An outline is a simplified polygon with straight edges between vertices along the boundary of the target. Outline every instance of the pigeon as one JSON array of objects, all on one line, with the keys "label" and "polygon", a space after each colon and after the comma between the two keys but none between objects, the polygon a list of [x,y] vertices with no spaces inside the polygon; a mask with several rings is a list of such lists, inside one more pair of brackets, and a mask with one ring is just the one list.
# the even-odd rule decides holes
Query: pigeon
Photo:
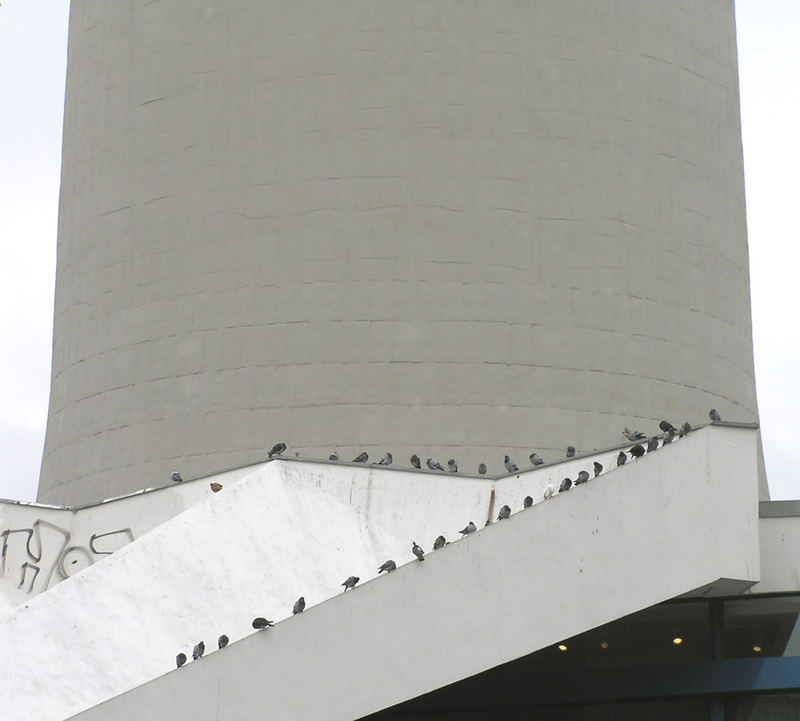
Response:
[{"label": "pigeon", "polygon": [[300,450],[296,450],[295,453],[295,458],[300,458]]},{"label": "pigeon", "polygon": [[546,500],[551,498],[554,494],[554,488],[552,484],[548,484],[545,489],[544,491],[543,498]]},{"label": "pigeon", "polygon": [[223,487],[223,485],[217,482],[211,482],[210,485],[211,490],[215,493],[219,492]]},{"label": "pigeon", "polygon": [[644,446],[640,444],[635,444],[629,451],[632,457],[636,458],[636,459],[640,458],[645,454],[645,450]]},{"label": "pigeon", "polygon": [[629,441],[643,440],[646,436],[642,433],[637,430],[631,430],[627,427],[625,427],[622,433]]},{"label": "pigeon", "polygon": [[533,504],[533,498],[530,496],[526,496],[523,501],[523,508],[528,508],[532,506]]},{"label": "pigeon", "polygon": [[620,451],[617,458],[617,467],[621,466],[625,464],[627,460],[627,457],[624,451]]},{"label": "pigeon", "polygon": [[593,463],[594,475],[595,477],[599,476],[602,473],[603,469],[603,465],[596,461]]},{"label": "pigeon", "polygon": [[436,459],[432,458],[428,458],[426,462],[427,467],[431,470],[436,470],[444,472],[444,468],[441,465]]},{"label": "pigeon", "polygon": [[362,452],[352,460],[353,463],[365,463],[367,462],[369,457],[367,453],[366,452]]},{"label": "pigeon", "polygon": [[497,518],[498,521],[508,519],[511,514],[511,509],[509,505],[503,505],[501,508]]},{"label": "pigeon", "polygon": [[666,433],[670,431],[677,432],[677,430],[672,424],[665,420],[661,420],[659,424],[659,428]]},{"label": "pigeon", "polygon": [[575,447],[570,445],[569,447],[568,445],[566,452],[566,456],[567,458],[571,458],[575,456]]},{"label": "pigeon", "polygon": [[390,572],[396,569],[396,563],[392,560],[387,560],[379,567],[378,572],[379,574],[383,572]]},{"label": "pigeon", "polygon": [[276,443],[268,453],[268,458],[272,458],[275,456],[280,456],[286,449],[286,443]]},{"label": "pigeon", "polygon": [[338,462],[340,460],[338,452],[334,451],[329,456],[329,460],[334,462]]},{"label": "pigeon", "polygon": [[504,459],[504,463],[506,470],[510,473],[514,473],[519,471],[518,466],[512,461],[508,455],[505,455]]},{"label": "pigeon", "polygon": [[480,463],[478,469],[479,474],[484,475],[487,473],[487,468],[485,464],[486,463]]},{"label": "pigeon", "polygon": [[657,450],[659,446],[658,438],[654,436],[648,440],[647,451],[650,452]]},{"label": "pigeon", "polygon": [[179,483],[183,481],[180,472],[176,470],[171,473],[170,478],[172,482]]},{"label": "pigeon", "polygon": [[176,667],[179,668],[186,663],[187,659],[186,655],[183,653],[179,653],[176,657]]},{"label": "pigeon", "polygon": [[689,434],[690,433],[692,429],[691,425],[687,422],[684,422],[684,423],[680,431],[680,436],[682,437]]},{"label": "pigeon", "polygon": [[201,641],[194,647],[192,655],[193,660],[196,660],[203,656],[205,649],[204,643],[205,642]]},{"label": "pigeon", "polygon": [[[255,617],[252,622],[252,627],[257,630],[262,630],[269,627],[273,626],[275,624],[273,622],[262,617]],[[294,605],[297,606],[297,604]]]},{"label": "pigeon", "polygon": [[677,432],[673,429],[668,431],[667,431],[663,440],[663,445],[670,444],[674,439]]},{"label": "pigeon", "polygon": [[420,470],[421,466],[419,457],[415,454],[413,454],[410,459],[410,461],[413,467]]},{"label": "pigeon", "polygon": [[575,485],[579,485],[588,482],[590,476],[588,472],[584,470],[581,470],[578,475],[575,481]]},{"label": "pigeon", "polygon": [[433,551],[440,549],[446,545],[446,540],[444,536],[440,534],[435,540],[433,546]]},{"label": "pigeon", "polygon": [[447,463],[448,468],[449,472],[453,473],[457,473],[458,472],[458,468],[457,463],[455,459],[450,459]]},{"label": "pigeon", "polygon": [[353,589],[356,585],[360,579],[355,576],[350,576],[340,585],[344,586],[344,593],[349,589]]},{"label": "pigeon", "polygon": [[532,452],[529,457],[530,461],[532,465],[536,466],[544,464],[543,459],[536,452]]},{"label": "pigeon", "polygon": [[306,604],[305,600],[302,595],[295,603],[292,611],[293,615],[295,615],[303,612],[305,608]]},{"label": "pigeon", "polygon": [[412,552],[416,557],[419,562],[424,561],[424,551],[416,542],[412,542]]},{"label": "pigeon", "polygon": [[218,639],[218,649],[222,649],[226,647],[229,643],[229,639],[227,635],[223,634]]},{"label": "pigeon", "polygon": [[470,521],[465,527],[465,528],[458,532],[463,536],[468,535],[473,533],[478,529],[473,522],[474,521]]},{"label": "pigeon", "polygon": [[559,487],[559,493],[565,492],[571,489],[573,483],[571,479],[567,477],[563,479]]},{"label": "pigeon", "polygon": [[393,457],[391,453],[387,452],[377,463],[378,465],[387,466],[391,465],[393,461]]},{"label": "pigeon", "polygon": [[712,408],[709,412],[709,417],[712,422],[722,421],[720,414],[717,410]]}]

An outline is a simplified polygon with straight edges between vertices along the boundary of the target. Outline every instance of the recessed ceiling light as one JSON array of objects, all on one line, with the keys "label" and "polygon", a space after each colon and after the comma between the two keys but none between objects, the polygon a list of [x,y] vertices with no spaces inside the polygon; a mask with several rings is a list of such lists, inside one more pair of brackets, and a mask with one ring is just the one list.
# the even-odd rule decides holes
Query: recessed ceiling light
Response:
[{"label": "recessed ceiling light", "polygon": [[564,652],[568,650],[568,647],[564,644],[559,644],[558,647],[559,650],[563,652]]},{"label": "recessed ceiling light", "polygon": [[756,645],[753,646],[753,651],[756,653],[761,653],[762,649],[760,646]]},{"label": "recessed ceiling light", "polygon": [[677,646],[682,644],[683,642],[683,638],[681,637],[674,637],[672,641],[673,644]]},{"label": "recessed ceiling light", "polygon": [[606,649],[607,649],[609,645],[607,641],[603,641],[600,643],[600,647],[605,650]]}]

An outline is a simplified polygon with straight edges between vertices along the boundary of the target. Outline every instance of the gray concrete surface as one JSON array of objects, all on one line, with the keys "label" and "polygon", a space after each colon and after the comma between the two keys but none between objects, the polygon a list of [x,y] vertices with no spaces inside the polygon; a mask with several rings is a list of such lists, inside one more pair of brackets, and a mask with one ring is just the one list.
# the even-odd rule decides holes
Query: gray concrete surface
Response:
[{"label": "gray concrete surface", "polygon": [[162,482],[175,466],[191,477],[258,460],[277,439],[312,457],[391,451],[400,462],[414,452],[500,473],[505,452],[522,460],[534,449],[553,459],[570,443],[583,451],[615,444],[625,424],[653,431],[659,418],[700,422],[713,405],[730,421],[756,419],[733,0],[559,0],[277,1],[108,3],[95,0],[71,4],[50,408],[39,493],[41,502],[80,503]]}]

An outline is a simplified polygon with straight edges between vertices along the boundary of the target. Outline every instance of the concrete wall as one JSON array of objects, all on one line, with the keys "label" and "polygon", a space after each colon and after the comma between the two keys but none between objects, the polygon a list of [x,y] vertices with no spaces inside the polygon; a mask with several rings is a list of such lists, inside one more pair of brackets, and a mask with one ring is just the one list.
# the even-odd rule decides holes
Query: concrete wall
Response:
[{"label": "concrete wall", "polygon": [[[152,718],[192,718],[195,701],[210,713],[220,705],[223,719],[257,716],[249,691],[237,705],[230,699],[240,693],[229,673],[250,686],[277,719],[352,718],[488,668],[620,616],[701,587],[705,593],[741,592],[759,579],[755,429],[709,428],[522,512],[523,492],[537,495],[547,477],[561,477],[566,463],[495,481],[370,468],[281,461],[260,465],[122,548],[0,618],[0,678],[15,678],[15,684],[0,684],[0,703],[4,721],[56,721],[141,685],[173,669],[175,655],[204,639],[210,657],[220,634],[248,645],[235,663],[213,671],[217,680],[201,693],[192,684],[206,685],[207,676],[190,675],[190,687],[170,691],[182,709],[137,695],[100,718],[125,719],[131,708]],[[413,539],[428,549],[441,532],[452,542],[470,518],[482,526],[494,491],[496,504],[510,503],[516,515],[415,562],[409,548]],[[280,623],[261,640],[252,638],[251,620],[260,614]],[[389,557],[402,567],[388,578],[376,579],[378,566]],[[302,618],[290,618],[292,603],[303,594],[309,606]],[[358,587],[341,598],[341,583],[352,573],[362,578]],[[330,671],[333,667],[350,669],[347,684]]]},{"label": "concrete wall", "polygon": [[465,0],[359,0],[160,2],[81,0],[71,4],[51,396],[39,498],[45,502],[79,503],[153,484],[176,465],[192,476],[263,459],[264,448],[281,439],[311,457],[391,450],[404,463],[412,451],[500,472],[505,451],[523,459],[532,449],[556,458],[569,443],[585,451],[615,443],[624,424],[653,428],[660,417],[698,422],[713,405],[728,419],[750,421],[756,417],[733,0]]},{"label": "concrete wall", "polygon": [[800,559],[797,554],[800,547],[800,518],[795,510],[794,515],[761,518],[759,526],[762,574],[760,582],[752,588],[752,593],[793,592],[800,592]]},{"label": "concrete wall", "polygon": [[[285,562],[280,580],[271,575],[277,555],[290,559],[294,543],[316,546],[305,562],[317,566],[315,595],[304,615],[288,618],[266,633],[252,634],[241,600],[253,593],[253,580],[234,578],[236,593],[212,576],[189,588],[178,565],[157,570],[154,585],[138,593],[158,595],[168,585],[169,604],[188,609],[176,618],[162,609],[157,619],[145,611],[138,621],[153,634],[124,650],[128,667],[145,664],[166,671],[177,648],[164,648],[163,637],[202,607],[208,617],[186,640],[206,637],[224,622],[238,634],[234,644],[79,715],[80,720],[244,721],[255,718],[278,718],[288,721],[348,721],[494,667],[571,636],[698,587],[713,587],[720,579],[737,580],[740,592],[759,578],[755,432],[729,431],[695,436],[494,525],[415,562],[406,549],[409,534],[429,535],[476,511],[477,498],[467,489],[449,493],[444,504],[433,482],[404,497],[402,509],[387,502],[389,473],[377,471],[367,484],[376,491],[358,512],[361,540],[354,541],[353,516],[338,505],[348,505],[344,469],[326,469],[320,476],[322,496],[313,495],[317,480],[300,464],[265,469],[283,489],[275,499],[284,504],[273,518],[290,517],[276,529],[264,523],[260,543],[234,544],[238,555],[257,545],[265,575],[260,608],[284,618],[299,581],[315,582]],[[264,481],[241,481],[227,498],[215,497],[173,521],[163,540],[178,538],[193,526],[192,543],[199,557],[207,553],[209,523],[251,523],[255,507],[268,516]],[[94,567],[98,583],[102,573],[114,596],[105,603],[121,602],[137,586],[135,557],[150,543],[145,537],[110,560],[108,568]],[[295,517],[312,513],[338,516],[336,528],[306,524],[308,539],[291,531]],[[221,535],[212,553],[220,569],[237,568],[226,533]],[[371,580],[382,551],[407,564],[389,576]],[[341,576],[364,571],[361,584],[350,594],[335,593]],[[59,587],[66,602],[76,578]],[[213,508],[230,502],[238,494],[229,514]],[[302,487],[307,506],[284,502],[298,498]],[[130,589],[120,586],[119,577],[129,578]],[[287,474],[280,485],[275,471]],[[196,564],[189,552],[183,563]],[[106,647],[104,656],[118,655]]]}]

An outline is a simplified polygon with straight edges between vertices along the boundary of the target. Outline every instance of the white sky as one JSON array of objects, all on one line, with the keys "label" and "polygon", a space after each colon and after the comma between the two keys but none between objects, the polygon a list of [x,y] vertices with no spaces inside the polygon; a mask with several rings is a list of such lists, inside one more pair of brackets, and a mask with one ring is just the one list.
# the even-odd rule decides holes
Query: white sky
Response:
[{"label": "white sky", "polygon": [[[67,34],[68,0],[3,0],[0,10],[0,400],[0,497],[23,500],[35,500],[48,403],[57,219]],[[800,405],[800,316],[795,285],[800,256],[800,239],[794,214],[800,180],[800,0],[736,0],[743,135],[745,162],[757,389],[768,478],[773,498],[800,498],[800,473],[792,470],[792,456],[800,441],[791,411]]]}]

